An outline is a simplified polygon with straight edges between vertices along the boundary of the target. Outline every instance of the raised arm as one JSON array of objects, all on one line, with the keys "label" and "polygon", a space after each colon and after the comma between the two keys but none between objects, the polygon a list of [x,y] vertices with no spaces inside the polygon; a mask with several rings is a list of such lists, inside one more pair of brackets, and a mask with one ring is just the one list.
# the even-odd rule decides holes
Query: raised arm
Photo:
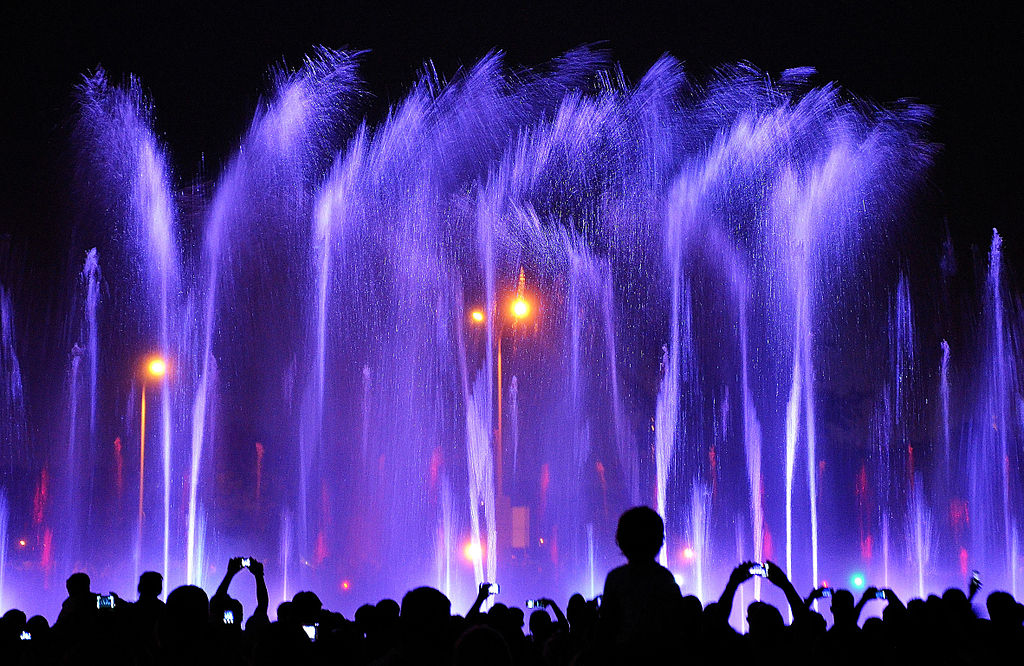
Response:
[{"label": "raised arm", "polygon": [[885,598],[889,605],[894,606],[904,611],[906,610],[906,607],[893,590],[886,588],[880,591],[884,592]]},{"label": "raised arm", "polygon": [[466,620],[471,623],[479,622],[481,615],[480,609],[490,593],[490,584],[485,582],[486,583],[481,583],[478,589],[478,594],[472,606],[466,615]]},{"label": "raised arm", "polygon": [[728,622],[732,610],[735,594],[740,585],[752,577],[750,570],[755,563],[748,561],[741,563],[733,570],[716,606],[718,616],[720,621]]},{"label": "raised arm", "polygon": [[803,600],[783,570],[773,562],[766,562],[768,570],[768,580],[781,589],[784,593],[793,613],[794,620],[800,619],[808,613],[808,609]]},{"label": "raised arm", "polygon": [[269,624],[268,610],[269,604],[269,596],[264,574],[264,567],[262,563],[257,560],[252,559],[249,569],[255,579],[256,589],[257,606],[249,620],[255,620],[259,623],[264,623]]},{"label": "raised arm", "polygon": [[864,591],[860,599],[855,606],[853,616],[855,622],[859,623],[859,618],[863,608],[867,602],[878,598],[878,589],[874,587],[867,587]]},{"label": "raised arm", "polygon": [[224,598],[228,597],[228,589],[234,577],[242,568],[242,558],[238,557],[234,557],[229,560],[226,572],[224,577],[214,594],[214,598]]},{"label": "raised arm", "polygon": [[569,624],[564,614],[555,601],[549,598],[545,598],[540,601],[543,601],[547,607],[551,608],[556,617],[557,624],[559,629],[567,632],[569,629]]}]

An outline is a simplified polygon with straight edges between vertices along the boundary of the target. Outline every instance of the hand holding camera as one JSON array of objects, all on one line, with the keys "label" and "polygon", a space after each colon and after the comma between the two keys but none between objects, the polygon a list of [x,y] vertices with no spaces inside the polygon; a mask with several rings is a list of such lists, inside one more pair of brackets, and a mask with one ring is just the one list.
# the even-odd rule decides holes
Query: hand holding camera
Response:
[{"label": "hand holding camera", "polygon": [[973,570],[969,584],[969,596],[973,598],[974,595],[982,588],[982,584],[980,578],[980,574],[978,570]]},{"label": "hand holding camera", "polygon": [[746,561],[739,564],[733,571],[730,576],[730,585],[737,587],[751,578],[754,574],[755,567],[760,566],[751,561]]},{"label": "hand holding camera", "polygon": [[236,574],[244,568],[243,563],[244,558],[240,557],[234,557],[229,559],[227,570],[227,575],[232,575]]},{"label": "hand holding camera", "polygon": [[833,589],[829,587],[823,586],[812,591],[810,596],[810,600],[822,598],[830,598],[833,593]]}]

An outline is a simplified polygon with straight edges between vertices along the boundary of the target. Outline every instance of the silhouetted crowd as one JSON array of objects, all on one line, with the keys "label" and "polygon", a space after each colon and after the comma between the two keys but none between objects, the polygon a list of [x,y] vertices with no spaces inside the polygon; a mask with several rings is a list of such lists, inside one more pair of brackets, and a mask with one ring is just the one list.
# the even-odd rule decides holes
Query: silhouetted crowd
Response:
[{"label": "silhouetted crowd", "polygon": [[[987,596],[987,619],[981,619],[972,606],[981,584],[973,577],[966,591],[955,588],[905,604],[889,589],[866,588],[858,601],[847,589],[818,588],[802,599],[782,569],[771,562],[744,562],[735,568],[719,600],[704,607],[695,596],[683,596],[670,572],[655,561],[664,539],[664,523],[654,510],[639,506],[622,514],[615,538],[628,563],[609,572],[602,596],[589,601],[577,593],[569,599],[564,613],[553,599],[530,600],[529,619],[522,609],[497,603],[482,611],[493,590],[486,582],[465,616],[453,615],[449,599],[438,590],[424,586],[407,592],[399,603],[390,599],[361,606],[351,619],[325,609],[314,592],[303,591],[277,607],[277,621],[270,622],[263,565],[253,558],[232,558],[223,581],[211,598],[198,586],[179,586],[161,602],[162,576],[152,571],[140,576],[137,602],[91,592],[88,575],[75,572],[67,581],[68,596],[55,623],[11,609],[0,618],[0,665],[93,664],[108,666],[244,666],[318,664],[393,665],[417,664],[559,666],[572,664],[779,663],[984,664],[1024,662],[1024,607],[1006,592],[993,592]],[[744,634],[728,624],[737,588],[756,575],[780,589],[787,600],[792,621],[787,624],[780,609],[758,600],[747,606]],[[255,578],[257,606],[246,620],[241,603],[227,593],[234,576],[246,570]],[[862,607],[876,599],[886,603],[882,616],[860,621]],[[832,626],[814,608],[830,605]]]}]

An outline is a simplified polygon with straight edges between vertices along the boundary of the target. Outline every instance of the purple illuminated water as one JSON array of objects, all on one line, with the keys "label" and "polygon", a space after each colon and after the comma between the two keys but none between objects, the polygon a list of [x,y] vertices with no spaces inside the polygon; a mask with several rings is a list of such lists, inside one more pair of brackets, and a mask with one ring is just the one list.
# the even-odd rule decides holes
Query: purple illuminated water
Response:
[{"label": "purple illuminated water", "polygon": [[[135,82],[119,89],[97,73],[81,85],[76,285],[54,306],[66,319],[60,350],[19,366],[19,341],[38,332],[18,329],[17,299],[2,285],[0,525],[7,555],[0,569],[0,601],[54,616],[67,574],[84,567],[99,590],[133,591],[138,570],[163,571],[170,587],[189,582],[215,587],[228,557],[249,554],[265,561],[274,601],[309,587],[342,611],[423,584],[440,587],[465,609],[482,579],[499,581],[505,602],[599,590],[602,573],[620,561],[612,536],[620,511],[639,502],[654,505],[667,521],[665,564],[706,601],[717,595],[737,557],[783,562],[801,590],[826,580],[841,587],[854,571],[911,595],[961,583],[971,568],[982,570],[988,588],[1018,589],[1020,572],[1022,398],[1016,343],[1022,322],[1004,276],[1001,242],[996,234],[972,302],[984,316],[955,313],[925,323],[921,300],[934,298],[928,270],[906,267],[917,186],[931,159],[926,109],[908,104],[878,109],[797,69],[773,78],[748,67],[729,67],[696,81],[667,56],[632,84],[601,54],[579,49],[540,71],[512,71],[493,55],[446,83],[427,73],[380,123],[366,123],[355,58],[321,51],[295,73],[282,73],[214,184],[185,186],[154,133],[150,105]],[[142,362],[155,353],[168,359],[168,375],[148,379]],[[517,321],[509,308],[517,294],[531,302],[531,315]],[[47,404],[26,404],[21,381],[37,385]],[[142,394],[146,402],[144,466],[139,455]],[[63,363],[59,381],[50,383],[43,363]],[[911,264],[940,266],[940,251]]]}]

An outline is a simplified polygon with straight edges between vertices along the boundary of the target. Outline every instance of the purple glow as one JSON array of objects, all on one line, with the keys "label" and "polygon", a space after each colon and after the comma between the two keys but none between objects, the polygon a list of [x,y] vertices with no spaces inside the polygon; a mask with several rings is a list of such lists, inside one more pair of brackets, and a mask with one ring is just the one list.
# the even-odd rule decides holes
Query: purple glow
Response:
[{"label": "purple glow", "polygon": [[[783,561],[800,590],[863,570],[869,582],[918,593],[959,583],[962,548],[993,590],[1019,582],[1020,444],[1024,423],[1015,346],[1021,324],[1003,281],[999,235],[995,234],[980,297],[986,315],[964,334],[952,320],[923,327],[920,275],[904,268],[897,239],[916,184],[931,161],[926,109],[873,109],[830,86],[812,88],[807,69],[784,72],[776,81],[749,67],[730,67],[698,85],[668,56],[634,84],[623,83],[601,55],[579,49],[540,72],[509,72],[494,54],[446,84],[427,74],[378,125],[359,124],[357,62],[349,55],[321,51],[294,74],[282,74],[212,188],[183,189],[152,129],[148,102],[134,81],[121,90],[97,74],[82,84],[80,129],[83,213],[97,244],[85,257],[79,290],[60,304],[71,322],[61,353],[60,383],[47,387],[53,423],[27,423],[17,341],[37,332],[17,330],[11,299],[0,285],[3,462],[18,460],[1,482],[0,601],[53,617],[68,573],[86,568],[98,589],[134,590],[138,570],[163,570],[167,589],[188,582],[213,587],[231,555],[264,559],[274,594],[315,588],[328,606],[343,610],[423,584],[438,586],[465,610],[482,580],[500,582],[506,601],[599,589],[602,573],[620,561],[612,539],[618,514],[637,502],[654,505],[667,521],[663,562],[706,601],[717,595],[737,557]],[[115,437],[124,442],[126,478],[143,474],[141,495],[111,483]],[[152,352],[169,359],[169,374],[142,385],[138,365]],[[523,274],[532,314],[521,322],[505,314]],[[61,484],[34,521],[34,490],[49,473]],[[51,529],[57,564],[46,564],[42,542]],[[9,546],[16,533],[32,537],[24,553]],[[144,389],[150,416],[142,433],[139,400]],[[144,467],[137,451],[143,434],[149,446]]]}]

